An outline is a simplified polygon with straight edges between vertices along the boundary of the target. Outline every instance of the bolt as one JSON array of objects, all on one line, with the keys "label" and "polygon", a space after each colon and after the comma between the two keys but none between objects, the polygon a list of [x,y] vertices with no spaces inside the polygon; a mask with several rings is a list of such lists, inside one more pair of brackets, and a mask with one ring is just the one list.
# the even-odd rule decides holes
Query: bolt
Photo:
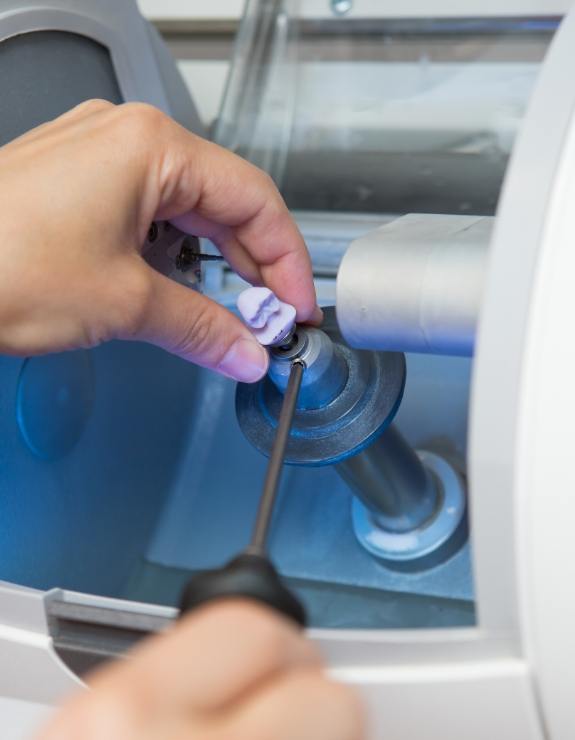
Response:
[{"label": "bolt", "polygon": [[277,347],[278,351],[284,352],[288,352],[296,345],[298,341],[298,337],[295,331],[295,323],[290,330],[288,334],[281,338],[279,344],[271,345]]},{"label": "bolt", "polygon": [[193,240],[186,236],[182,242],[179,254],[177,255],[175,264],[177,269],[183,273],[187,272],[190,268],[197,266],[199,262],[199,253],[197,249],[197,240]]}]

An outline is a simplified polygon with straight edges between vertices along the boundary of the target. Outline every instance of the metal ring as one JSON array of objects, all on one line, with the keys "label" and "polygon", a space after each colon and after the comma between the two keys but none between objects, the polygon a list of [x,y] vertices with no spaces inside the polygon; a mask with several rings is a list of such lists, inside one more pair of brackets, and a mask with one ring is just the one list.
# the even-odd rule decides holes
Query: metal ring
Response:
[{"label": "metal ring", "polygon": [[441,490],[440,504],[435,514],[419,528],[402,533],[394,533],[381,527],[377,520],[377,515],[370,511],[355,496],[352,503],[352,516],[354,532],[360,544],[374,556],[391,564],[416,563],[424,567],[430,567],[452,555],[466,535],[466,494],[463,480],[453,467],[443,458],[436,454],[426,451],[416,451],[425,467],[434,475]]},{"label": "metal ring", "polygon": [[[370,444],[393,420],[401,402],[405,383],[406,371],[405,358],[402,353],[386,352],[369,352],[354,350],[346,345],[338,329],[334,308],[324,309],[325,320],[322,329],[328,335],[347,364],[348,376],[344,387],[335,399],[321,408],[298,409],[295,414],[286,451],[285,463],[290,464],[316,466],[336,463],[359,452]],[[275,435],[283,396],[270,379],[267,377],[255,384],[238,384],[236,394],[236,413],[241,429],[249,441],[263,454],[269,455]]]}]

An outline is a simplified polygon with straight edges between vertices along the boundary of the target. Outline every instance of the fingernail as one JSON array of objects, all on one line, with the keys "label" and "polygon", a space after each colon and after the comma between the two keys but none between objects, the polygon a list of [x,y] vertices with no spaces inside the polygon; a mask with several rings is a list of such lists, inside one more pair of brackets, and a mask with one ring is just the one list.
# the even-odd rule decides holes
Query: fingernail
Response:
[{"label": "fingernail", "polygon": [[260,379],[267,371],[269,359],[267,351],[256,341],[244,338],[238,338],[230,348],[218,366],[217,370],[230,377],[241,382],[254,382]]}]

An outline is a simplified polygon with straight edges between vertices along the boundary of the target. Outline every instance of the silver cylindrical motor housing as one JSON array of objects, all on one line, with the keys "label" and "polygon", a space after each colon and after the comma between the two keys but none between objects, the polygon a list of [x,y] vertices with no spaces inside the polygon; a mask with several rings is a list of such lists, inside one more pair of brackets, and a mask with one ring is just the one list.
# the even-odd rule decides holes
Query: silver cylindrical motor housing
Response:
[{"label": "silver cylindrical motor housing", "polygon": [[339,328],[347,343],[354,348],[469,356],[473,354],[476,328],[480,308],[488,248],[494,219],[486,217],[419,214],[410,214],[385,225],[381,228],[354,241],[344,256],[338,273],[336,308]]}]

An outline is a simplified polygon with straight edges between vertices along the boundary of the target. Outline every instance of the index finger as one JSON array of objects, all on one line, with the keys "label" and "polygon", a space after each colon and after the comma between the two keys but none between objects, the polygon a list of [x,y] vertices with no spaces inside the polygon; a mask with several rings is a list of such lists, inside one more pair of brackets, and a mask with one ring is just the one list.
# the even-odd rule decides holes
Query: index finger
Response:
[{"label": "index finger", "polygon": [[298,321],[317,321],[321,315],[318,309],[309,254],[301,235],[273,181],[266,173],[225,149],[180,129],[176,143],[173,139],[164,146],[161,191],[162,197],[158,209],[160,217],[174,220],[180,228],[200,236],[207,236],[217,241],[226,238],[231,245],[225,252],[233,267],[235,261],[245,264],[245,253],[253,262],[264,282],[282,300],[296,306]]}]

